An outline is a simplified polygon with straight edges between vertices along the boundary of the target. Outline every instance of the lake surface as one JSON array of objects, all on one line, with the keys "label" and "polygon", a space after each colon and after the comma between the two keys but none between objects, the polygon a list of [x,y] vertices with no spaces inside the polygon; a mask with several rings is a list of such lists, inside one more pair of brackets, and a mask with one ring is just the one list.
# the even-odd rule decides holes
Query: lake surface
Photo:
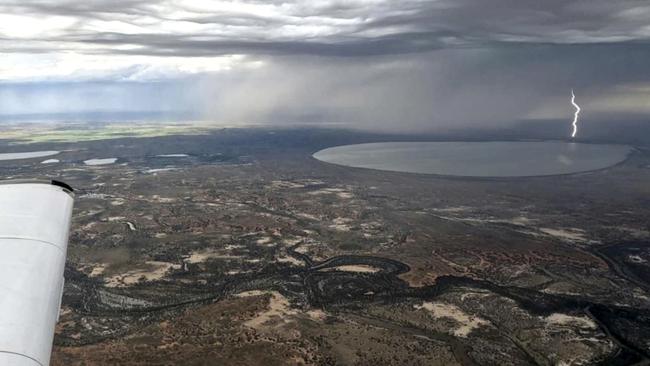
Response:
[{"label": "lake surface", "polygon": [[472,177],[518,177],[566,174],[598,170],[618,164],[626,159],[632,148],[623,145],[588,144],[552,141],[542,142],[399,142],[373,143],[341,146],[321,150],[313,155],[316,159],[330,163],[353,167],[402,172]]},{"label": "lake surface", "polygon": [[93,166],[106,165],[115,163],[117,160],[117,158],[106,158],[102,159],[93,159],[85,160],[84,163],[86,165]]},{"label": "lake surface", "polygon": [[32,152],[8,153],[0,153],[0,161],[11,160],[15,160],[26,159],[46,157],[56,155],[60,153],[59,151],[36,151]]},{"label": "lake surface", "polygon": [[182,158],[189,157],[189,155],[187,154],[165,154],[161,155],[156,155],[156,157],[165,158]]}]

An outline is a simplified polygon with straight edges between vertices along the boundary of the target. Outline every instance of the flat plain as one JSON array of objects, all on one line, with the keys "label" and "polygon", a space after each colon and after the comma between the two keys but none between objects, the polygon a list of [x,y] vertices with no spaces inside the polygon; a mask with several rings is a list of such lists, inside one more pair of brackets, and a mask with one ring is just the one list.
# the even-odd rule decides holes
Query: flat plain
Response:
[{"label": "flat plain", "polygon": [[[647,146],[637,145],[625,163],[590,173],[532,178],[466,179],[352,168],[324,163],[313,158],[313,153],[327,147],[364,142],[408,140],[408,136],[397,137],[329,129],[226,129],[186,133],[107,137],[105,131],[97,138],[20,141],[5,139],[2,152],[61,151],[46,165],[43,158],[0,161],[2,179],[55,178],[76,187],[74,221],[70,238],[63,307],[55,341],[52,365],[262,365],[639,365],[650,360],[650,152]],[[93,158],[107,163],[98,165],[84,164]]]}]

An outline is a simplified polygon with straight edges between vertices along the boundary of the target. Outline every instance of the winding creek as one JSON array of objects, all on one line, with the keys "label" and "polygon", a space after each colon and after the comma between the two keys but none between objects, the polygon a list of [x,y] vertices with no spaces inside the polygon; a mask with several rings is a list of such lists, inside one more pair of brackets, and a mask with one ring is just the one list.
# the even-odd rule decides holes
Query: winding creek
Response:
[{"label": "winding creek", "polygon": [[[77,312],[94,316],[125,317],[130,323],[103,338],[108,339],[133,332],[133,320],[144,326],[157,316],[164,316],[191,306],[212,303],[237,293],[253,290],[277,290],[294,302],[361,319],[376,326],[398,329],[407,334],[444,341],[450,345],[458,361],[464,365],[473,365],[462,342],[449,335],[398,324],[385,319],[374,318],[353,310],[362,304],[411,302],[415,300],[431,300],[445,293],[462,287],[487,290],[517,302],[520,307],[533,314],[546,316],[556,312],[586,315],[594,321],[608,337],[621,348],[605,362],[609,365],[626,364],[650,360],[648,353],[622,334],[616,326],[621,323],[632,323],[643,329],[649,328],[650,311],[596,303],[574,296],[551,294],[531,289],[512,286],[502,286],[486,281],[456,276],[444,276],[437,279],[434,285],[422,287],[412,287],[397,276],[411,270],[407,264],[392,259],[370,256],[337,256],[318,262],[306,255],[296,251],[300,243],[288,249],[288,254],[305,264],[302,268],[292,267],[250,274],[231,276],[226,280],[210,286],[210,292],[203,288],[187,300],[170,303],[138,300],[134,297],[126,307],[124,300],[118,305],[102,301],[109,294],[118,297],[128,298],[124,292],[113,293],[96,281],[68,267],[66,275],[73,290],[66,292],[66,302],[71,304]],[[378,270],[366,273],[330,270],[343,266],[361,266],[372,266]],[[530,356],[531,363],[535,364],[534,357]],[[59,344],[69,344],[65,340]],[[99,338],[90,343],[103,340]]]}]

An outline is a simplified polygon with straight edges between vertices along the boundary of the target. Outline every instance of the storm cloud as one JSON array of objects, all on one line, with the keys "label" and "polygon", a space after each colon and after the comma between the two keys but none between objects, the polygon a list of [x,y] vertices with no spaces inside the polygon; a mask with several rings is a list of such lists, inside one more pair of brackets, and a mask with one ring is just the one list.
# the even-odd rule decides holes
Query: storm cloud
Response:
[{"label": "storm cloud", "polygon": [[[88,109],[78,97],[72,100],[65,90],[81,90],[79,82],[98,92],[110,87],[114,110],[133,110],[134,96],[144,83],[155,89],[155,83],[177,84],[185,96],[169,93],[159,96],[159,110],[193,110],[218,123],[339,123],[367,129],[421,130],[480,125],[496,125],[528,118],[559,118],[571,114],[566,95],[574,87],[585,108],[585,117],[600,114],[638,115],[650,112],[645,101],[650,95],[650,74],[646,65],[650,57],[650,5],[645,1],[615,1],[457,0],[243,1],[165,0],[69,1],[15,1],[0,1],[0,80],[4,80],[4,95],[12,95],[11,113],[33,109],[39,85],[56,85],[61,94],[50,94],[51,105],[65,105],[67,110]],[[156,108],[150,97],[143,94],[142,108]],[[16,97],[17,84],[31,84],[21,97]]]}]

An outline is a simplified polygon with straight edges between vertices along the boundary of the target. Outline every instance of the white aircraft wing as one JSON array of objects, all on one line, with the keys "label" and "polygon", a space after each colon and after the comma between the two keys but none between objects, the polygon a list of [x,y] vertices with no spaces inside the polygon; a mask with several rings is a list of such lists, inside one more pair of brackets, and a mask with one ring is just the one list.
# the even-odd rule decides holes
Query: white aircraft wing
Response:
[{"label": "white aircraft wing", "polygon": [[55,327],[58,317],[64,282],[63,278],[69,230],[73,204],[72,189],[64,183],[44,181],[10,182],[0,184],[0,366],[47,366],[49,363]]}]

